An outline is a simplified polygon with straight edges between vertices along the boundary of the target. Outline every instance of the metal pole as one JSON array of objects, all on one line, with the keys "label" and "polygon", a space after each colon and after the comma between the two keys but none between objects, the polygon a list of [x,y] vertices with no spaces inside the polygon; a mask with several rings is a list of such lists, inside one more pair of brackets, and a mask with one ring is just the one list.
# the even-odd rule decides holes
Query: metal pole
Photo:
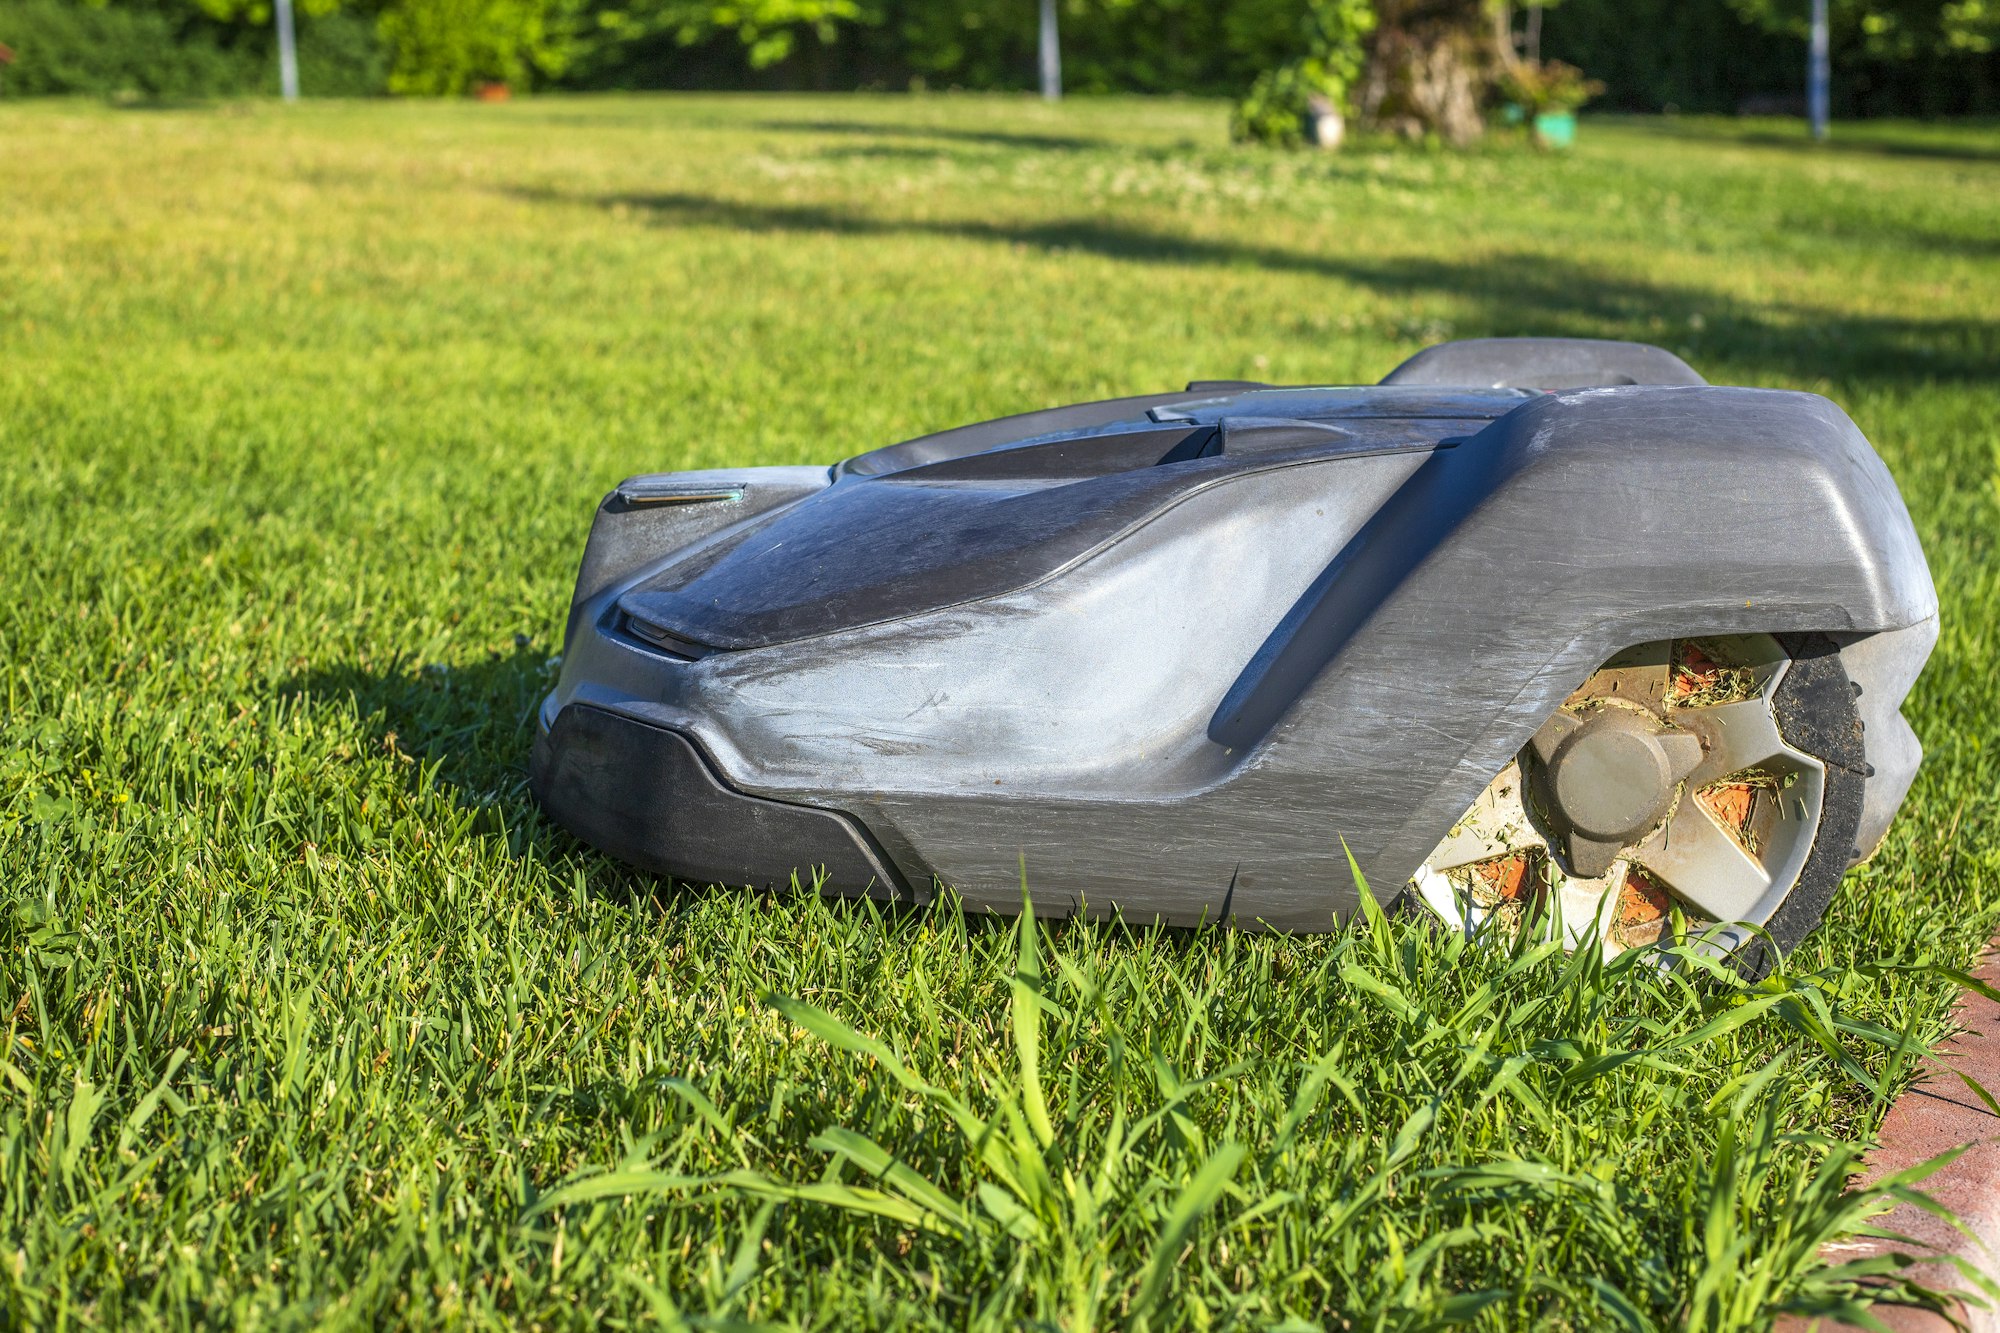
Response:
[{"label": "metal pole", "polygon": [[288,102],[296,102],[299,97],[299,82],[293,13],[291,0],[275,0],[275,11],[282,99]]},{"label": "metal pole", "polygon": [[1830,65],[1828,8],[1827,0],[1812,0],[1810,48],[1808,79],[1808,110],[1812,136],[1817,140],[1824,140],[1828,134],[1830,107]]},{"label": "metal pole", "polygon": [[1040,0],[1039,62],[1042,97],[1050,102],[1061,98],[1061,79],[1060,56],[1057,21],[1057,0]]}]

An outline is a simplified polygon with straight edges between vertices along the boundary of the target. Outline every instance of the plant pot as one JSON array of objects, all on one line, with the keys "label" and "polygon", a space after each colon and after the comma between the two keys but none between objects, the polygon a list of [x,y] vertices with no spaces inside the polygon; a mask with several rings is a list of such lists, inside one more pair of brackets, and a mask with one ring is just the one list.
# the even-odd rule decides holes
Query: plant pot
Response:
[{"label": "plant pot", "polygon": [[1566,149],[1574,145],[1577,121],[1574,111],[1539,112],[1532,121],[1535,139],[1541,147],[1556,149]]},{"label": "plant pot", "polygon": [[1322,149],[1330,150],[1339,148],[1344,138],[1344,117],[1338,110],[1328,110],[1309,113],[1307,120],[1307,137],[1312,144]]},{"label": "plant pot", "polygon": [[1308,97],[1302,125],[1305,141],[1310,145],[1323,149],[1337,149],[1343,140],[1345,128],[1344,116],[1334,99],[1324,94],[1316,93]]}]

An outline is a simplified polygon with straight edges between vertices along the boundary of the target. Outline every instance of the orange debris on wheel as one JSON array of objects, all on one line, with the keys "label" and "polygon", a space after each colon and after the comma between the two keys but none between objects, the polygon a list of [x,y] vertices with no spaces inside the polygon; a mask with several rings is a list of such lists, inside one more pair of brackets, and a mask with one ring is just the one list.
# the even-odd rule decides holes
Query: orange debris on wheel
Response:
[{"label": "orange debris on wheel", "polygon": [[1529,896],[1529,859],[1527,853],[1518,853],[1478,864],[1471,868],[1475,900],[1486,906],[1523,904]]},{"label": "orange debris on wheel", "polygon": [[1668,930],[1671,899],[1666,890],[1657,884],[1641,868],[1633,867],[1628,870],[1619,892],[1611,933],[1614,941],[1624,948],[1637,947],[1659,942]]},{"label": "orange debris on wheel", "polygon": [[1742,841],[1748,829],[1753,811],[1756,794],[1755,788],[1748,782],[1716,783],[1697,791],[1696,800],[1718,823]]},{"label": "orange debris on wheel", "polygon": [[1687,697],[1715,688],[1721,683],[1723,668],[1692,641],[1682,641],[1670,684],[1676,697]]}]

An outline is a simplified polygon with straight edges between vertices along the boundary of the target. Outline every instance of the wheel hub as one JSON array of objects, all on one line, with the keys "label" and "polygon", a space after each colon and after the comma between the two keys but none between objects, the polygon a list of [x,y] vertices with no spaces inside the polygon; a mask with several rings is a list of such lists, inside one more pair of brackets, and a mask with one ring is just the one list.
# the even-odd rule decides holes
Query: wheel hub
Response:
[{"label": "wheel hub", "polygon": [[1573,871],[1588,878],[1604,874],[1622,850],[1658,825],[1671,811],[1683,779],[1699,765],[1704,752],[1697,737],[1673,728],[1651,712],[1636,706],[1607,702],[1584,714],[1559,710],[1530,743],[1539,765],[1538,784],[1548,815]]},{"label": "wheel hub", "polygon": [[1536,919],[1552,922],[1570,946],[1594,940],[1608,953],[1663,942],[1677,917],[1723,953],[1748,937],[1745,927],[1763,924],[1790,891],[1815,844],[1827,786],[1823,761],[1789,743],[1779,731],[1774,700],[1791,662],[1783,646],[1766,634],[1642,643],[1615,656],[1581,685],[1453,825],[1414,876],[1411,886],[1431,911],[1470,933],[1493,923],[1508,931]]}]

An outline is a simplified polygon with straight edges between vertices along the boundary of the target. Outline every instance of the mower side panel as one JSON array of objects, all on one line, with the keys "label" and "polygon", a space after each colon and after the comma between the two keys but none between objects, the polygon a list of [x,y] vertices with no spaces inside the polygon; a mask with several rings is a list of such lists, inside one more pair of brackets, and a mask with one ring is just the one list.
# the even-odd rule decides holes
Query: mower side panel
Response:
[{"label": "mower side panel", "polygon": [[1860,637],[1920,624],[1936,616],[1936,594],[1903,502],[1881,461],[1839,407],[1816,395],[1730,388],[1586,390],[1542,398],[1496,422],[1463,449],[1440,455],[1376,516],[1383,530],[1360,537],[1314,600],[1295,606],[1217,713],[1212,733],[1238,741],[1262,733],[1267,782],[1291,802],[1330,798],[1333,774],[1367,774],[1366,797],[1337,796],[1341,827],[1375,886],[1398,887],[1535,729],[1602,661],[1629,644],[1693,634],[1821,631]]}]

